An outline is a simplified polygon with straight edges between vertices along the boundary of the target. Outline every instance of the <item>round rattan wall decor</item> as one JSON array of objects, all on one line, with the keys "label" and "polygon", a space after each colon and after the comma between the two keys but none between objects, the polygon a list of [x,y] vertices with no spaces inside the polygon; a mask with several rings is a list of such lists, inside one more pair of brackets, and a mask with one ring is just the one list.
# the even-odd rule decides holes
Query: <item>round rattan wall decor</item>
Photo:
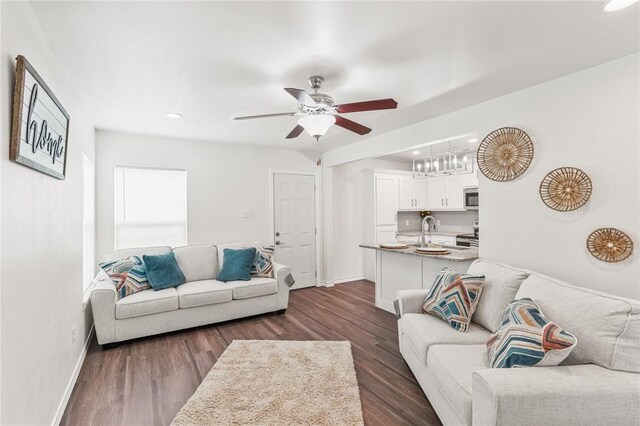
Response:
[{"label": "round rattan wall decor", "polygon": [[633,250],[633,243],[630,237],[623,232],[615,228],[601,228],[592,232],[587,239],[587,247],[590,253],[599,260],[610,263],[620,262],[628,258],[631,254]]},{"label": "round rattan wall decor", "polygon": [[592,182],[588,175],[579,169],[571,167],[561,167],[550,172],[545,176],[540,185],[539,191],[542,201],[550,208],[554,210],[563,212],[572,211],[584,206],[591,196],[592,192]]},{"label": "round rattan wall decor", "polygon": [[527,133],[520,129],[511,127],[504,127],[494,131],[485,137],[478,148],[477,155],[477,160],[480,171],[488,178],[495,181],[503,182],[515,179],[524,173],[527,169],[532,161],[534,149],[533,144]]}]

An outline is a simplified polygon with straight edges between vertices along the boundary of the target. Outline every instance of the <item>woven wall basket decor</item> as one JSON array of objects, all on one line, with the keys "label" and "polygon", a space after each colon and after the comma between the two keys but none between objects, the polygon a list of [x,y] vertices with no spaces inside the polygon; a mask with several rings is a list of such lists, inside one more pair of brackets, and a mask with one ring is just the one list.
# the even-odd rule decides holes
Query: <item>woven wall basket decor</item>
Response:
[{"label": "woven wall basket decor", "polygon": [[584,206],[591,196],[592,192],[592,182],[588,175],[579,169],[571,167],[561,167],[550,172],[545,176],[540,185],[539,191],[542,201],[550,208],[554,210],[563,212],[572,211]]},{"label": "woven wall basket decor", "polygon": [[623,261],[629,257],[633,250],[633,243],[630,237],[625,233],[615,228],[601,228],[592,232],[587,239],[587,248],[592,255],[598,259],[605,262],[612,263]]},{"label": "woven wall basket decor", "polygon": [[512,127],[504,127],[494,131],[485,137],[478,148],[477,155],[478,166],[481,172],[489,179],[502,182],[515,179],[524,173],[529,166],[533,158],[534,147],[532,142],[527,133],[520,129]]}]

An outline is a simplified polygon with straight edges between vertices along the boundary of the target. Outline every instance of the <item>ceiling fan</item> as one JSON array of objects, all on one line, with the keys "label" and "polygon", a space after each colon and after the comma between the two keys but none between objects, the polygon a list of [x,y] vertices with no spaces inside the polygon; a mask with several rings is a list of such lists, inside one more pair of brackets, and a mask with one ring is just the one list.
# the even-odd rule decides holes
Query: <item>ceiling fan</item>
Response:
[{"label": "ceiling fan", "polygon": [[317,140],[326,133],[333,124],[361,135],[369,133],[372,129],[338,115],[348,113],[377,110],[392,109],[397,108],[397,102],[391,98],[335,105],[332,96],[318,92],[324,81],[324,77],[315,75],[308,78],[308,82],[315,93],[308,93],[304,90],[292,88],[283,89],[298,100],[298,111],[249,116],[236,117],[235,120],[241,120],[282,116],[300,116],[294,129],[287,135],[286,139],[296,138],[304,131]]}]

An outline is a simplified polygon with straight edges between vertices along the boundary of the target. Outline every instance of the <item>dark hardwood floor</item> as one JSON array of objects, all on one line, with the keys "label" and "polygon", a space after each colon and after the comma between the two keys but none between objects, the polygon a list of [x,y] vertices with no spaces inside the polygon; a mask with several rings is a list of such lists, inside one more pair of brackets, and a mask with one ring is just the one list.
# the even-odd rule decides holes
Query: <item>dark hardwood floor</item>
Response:
[{"label": "dark hardwood floor", "polygon": [[227,346],[235,339],[328,340],[350,340],[352,345],[364,416],[366,425],[440,425],[439,420],[399,352],[395,316],[374,307],[374,285],[367,281],[357,281],[328,288],[310,288],[291,292],[288,310],[284,315],[270,314],[125,342],[115,349],[103,351],[94,338],[61,422],[64,425],[168,425],[179,410],[193,393]]}]

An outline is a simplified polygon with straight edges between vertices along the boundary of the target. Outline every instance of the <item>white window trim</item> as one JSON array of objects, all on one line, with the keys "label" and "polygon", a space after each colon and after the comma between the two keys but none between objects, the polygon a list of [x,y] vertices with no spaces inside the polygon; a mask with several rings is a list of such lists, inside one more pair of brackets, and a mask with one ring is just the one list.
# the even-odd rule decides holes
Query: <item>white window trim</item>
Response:
[{"label": "white window trim", "polygon": [[[91,162],[93,170],[93,203],[94,201],[93,214],[93,269],[92,276],[95,276],[96,258],[96,213],[95,209],[96,197],[95,172],[96,174],[95,160],[83,150],[82,155],[83,162],[81,167],[84,167],[84,159],[85,157]],[[84,248],[84,243],[83,246],[83,274],[82,281],[83,295],[82,300],[83,304],[83,308],[85,308],[88,302],[91,293],[95,287],[95,278],[93,278],[89,284],[86,284],[85,279],[86,279],[84,267],[85,267]],[[84,169],[82,171],[82,196],[83,218],[83,227],[82,231],[83,235],[83,243],[84,241],[84,224],[85,192]]]}]

